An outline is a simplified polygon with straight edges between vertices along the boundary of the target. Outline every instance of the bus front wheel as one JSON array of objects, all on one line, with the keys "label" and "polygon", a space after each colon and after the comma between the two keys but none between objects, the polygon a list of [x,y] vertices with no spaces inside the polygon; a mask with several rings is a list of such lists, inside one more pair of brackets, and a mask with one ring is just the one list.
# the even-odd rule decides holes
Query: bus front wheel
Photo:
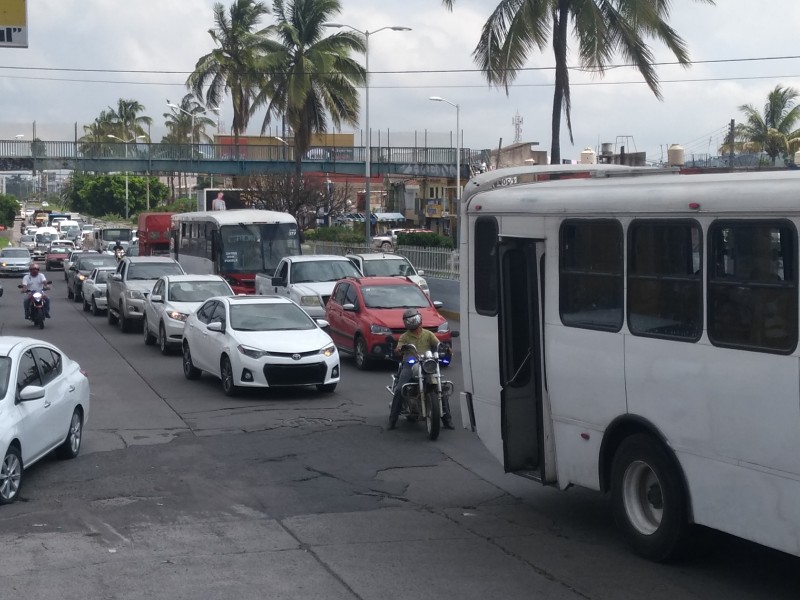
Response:
[{"label": "bus front wheel", "polygon": [[622,529],[629,543],[637,553],[650,560],[667,561],[679,557],[684,549],[689,530],[685,489],[681,475],[672,458],[661,444],[649,435],[637,434],[629,437],[621,443],[614,456],[611,472],[612,507],[615,520]]}]

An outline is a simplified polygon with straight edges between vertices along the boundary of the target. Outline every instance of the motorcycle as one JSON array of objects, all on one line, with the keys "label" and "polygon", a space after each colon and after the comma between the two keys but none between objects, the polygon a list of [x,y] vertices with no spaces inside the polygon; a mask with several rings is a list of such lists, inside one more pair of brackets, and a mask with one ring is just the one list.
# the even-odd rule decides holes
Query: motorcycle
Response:
[{"label": "motorcycle", "polygon": [[[436,352],[428,351],[421,356],[413,344],[403,345],[404,362],[412,366],[412,381],[404,385],[401,390],[403,404],[402,413],[410,422],[421,418],[426,421],[427,434],[430,440],[436,440],[440,432],[444,404],[448,402],[454,391],[453,382],[441,380],[441,365],[447,366],[452,358],[448,347],[440,343]],[[392,375],[392,384],[386,387],[392,397],[394,396],[403,364],[401,362],[396,373]],[[386,339],[390,352],[390,357],[393,353],[394,340],[390,335]]]},{"label": "motorcycle", "polygon": [[[22,290],[22,294],[27,294],[30,302],[30,316],[33,326],[42,329],[44,328],[45,314],[45,296],[44,292],[38,291],[33,292]],[[17,287],[22,288],[21,284]]]}]

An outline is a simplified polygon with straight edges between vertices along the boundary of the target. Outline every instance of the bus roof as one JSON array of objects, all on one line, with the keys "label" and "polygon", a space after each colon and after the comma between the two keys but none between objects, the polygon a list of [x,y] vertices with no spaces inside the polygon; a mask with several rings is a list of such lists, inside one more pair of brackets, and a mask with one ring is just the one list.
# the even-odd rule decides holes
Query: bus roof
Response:
[{"label": "bus roof", "polygon": [[[800,213],[800,170],[794,170],[701,174],[680,174],[676,170],[595,165],[566,165],[574,168],[567,170],[562,166],[556,165],[546,171],[536,167],[498,170],[483,174],[470,181],[464,199],[465,210],[469,215],[496,214],[534,214],[566,216],[574,215],[655,214],[751,213],[779,215]],[[558,180],[534,179],[544,173],[557,173],[564,178]]]},{"label": "bus roof", "polygon": [[233,225],[243,223],[296,223],[294,217],[287,213],[266,210],[252,209],[235,209],[223,211],[205,211],[173,214],[173,222],[188,221],[192,221],[213,222],[219,225]]}]

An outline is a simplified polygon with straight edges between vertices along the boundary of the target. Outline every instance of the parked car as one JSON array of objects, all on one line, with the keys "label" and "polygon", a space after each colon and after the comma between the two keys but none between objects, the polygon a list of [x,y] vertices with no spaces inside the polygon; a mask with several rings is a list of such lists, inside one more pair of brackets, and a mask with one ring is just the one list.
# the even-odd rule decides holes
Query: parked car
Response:
[{"label": "parked car", "polygon": [[356,366],[360,369],[367,369],[375,359],[383,359],[389,352],[385,338],[391,335],[396,341],[405,330],[402,315],[407,308],[417,308],[422,316],[422,326],[435,333],[439,340],[449,346],[453,343],[449,322],[436,311],[442,306],[441,302],[432,302],[415,283],[405,279],[385,277],[346,278],[338,283],[331,298],[326,307],[326,319],[329,324],[332,338],[341,351],[354,356]]},{"label": "parked car", "polygon": [[203,371],[220,378],[225,395],[235,395],[240,387],[270,387],[315,385],[320,392],[334,392],[340,376],[339,355],[329,335],[321,328],[328,325],[323,320],[315,321],[298,305],[288,298],[256,296],[232,296],[209,299],[187,319],[182,343],[184,376],[188,379],[198,379]]},{"label": "parked car", "polygon": [[116,271],[108,283],[106,292],[108,300],[108,306],[107,313],[109,324],[113,325],[118,324],[123,333],[129,333],[134,326],[142,322],[144,315],[144,304],[146,297],[151,291],[158,278],[165,275],[175,275],[184,274],[183,267],[173,259],[165,257],[124,257],[118,264]]},{"label": "parked car", "polygon": [[396,254],[380,252],[368,254],[349,254],[345,256],[366,276],[381,276],[406,277],[418,285],[428,296],[430,294],[427,282],[422,276],[425,271],[418,271],[407,258]]},{"label": "parked car", "polygon": [[95,252],[80,253],[67,271],[67,298],[72,299],[76,302],[80,302],[82,297],[82,286],[85,279],[89,276],[93,269],[105,267],[116,269],[117,265],[117,260],[112,256]]},{"label": "parked car", "polygon": [[106,291],[108,278],[115,272],[115,267],[100,267],[92,270],[88,276],[82,280],[80,297],[82,298],[84,311],[91,311],[94,316],[100,316],[107,308],[107,302]]},{"label": "parked car", "polygon": [[53,269],[59,268],[63,269],[64,261],[74,249],[74,244],[66,240],[57,240],[50,244],[45,255],[45,270],[49,271]]},{"label": "parked car", "polygon": [[376,235],[372,238],[372,247],[387,252],[392,252],[398,244],[398,235],[402,233],[434,233],[430,230],[424,229],[416,229],[400,228],[398,229],[391,229],[384,234]]},{"label": "parked car", "polygon": [[145,344],[149,345],[157,342],[162,354],[167,355],[173,347],[180,347],[186,320],[205,300],[217,296],[231,296],[235,295],[230,285],[222,277],[215,275],[169,275],[159,278],[144,303],[144,312],[143,331]]},{"label": "parked car", "polygon": [[56,347],[46,342],[29,338],[0,337],[0,442],[0,450],[3,460],[0,464],[0,504],[8,504],[18,500],[25,478],[24,471],[55,449],[62,458],[73,458],[78,455],[81,445],[83,429],[88,420],[90,404],[90,388],[88,380],[80,366]]},{"label": "parked car", "polygon": [[337,281],[345,277],[358,277],[362,275],[348,259],[335,255],[305,255],[284,257],[279,264],[273,276],[267,274],[257,273],[255,277],[256,293],[264,295],[278,295],[288,297],[300,305],[310,316],[322,318],[325,314],[325,306]]},{"label": "parked car", "polygon": [[5,248],[0,251],[0,275],[5,276],[19,276],[28,272],[32,259],[30,251],[23,247],[16,247],[12,248]]}]

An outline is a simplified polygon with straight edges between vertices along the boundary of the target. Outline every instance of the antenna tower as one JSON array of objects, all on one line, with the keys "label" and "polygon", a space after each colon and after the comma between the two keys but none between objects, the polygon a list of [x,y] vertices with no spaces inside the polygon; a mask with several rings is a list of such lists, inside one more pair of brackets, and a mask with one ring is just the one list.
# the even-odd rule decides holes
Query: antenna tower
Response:
[{"label": "antenna tower", "polygon": [[518,143],[521,141],[522,131],[523,118],[517,110],[516,115],[512,119],[512,123],[514,126],[514,143]]}]

